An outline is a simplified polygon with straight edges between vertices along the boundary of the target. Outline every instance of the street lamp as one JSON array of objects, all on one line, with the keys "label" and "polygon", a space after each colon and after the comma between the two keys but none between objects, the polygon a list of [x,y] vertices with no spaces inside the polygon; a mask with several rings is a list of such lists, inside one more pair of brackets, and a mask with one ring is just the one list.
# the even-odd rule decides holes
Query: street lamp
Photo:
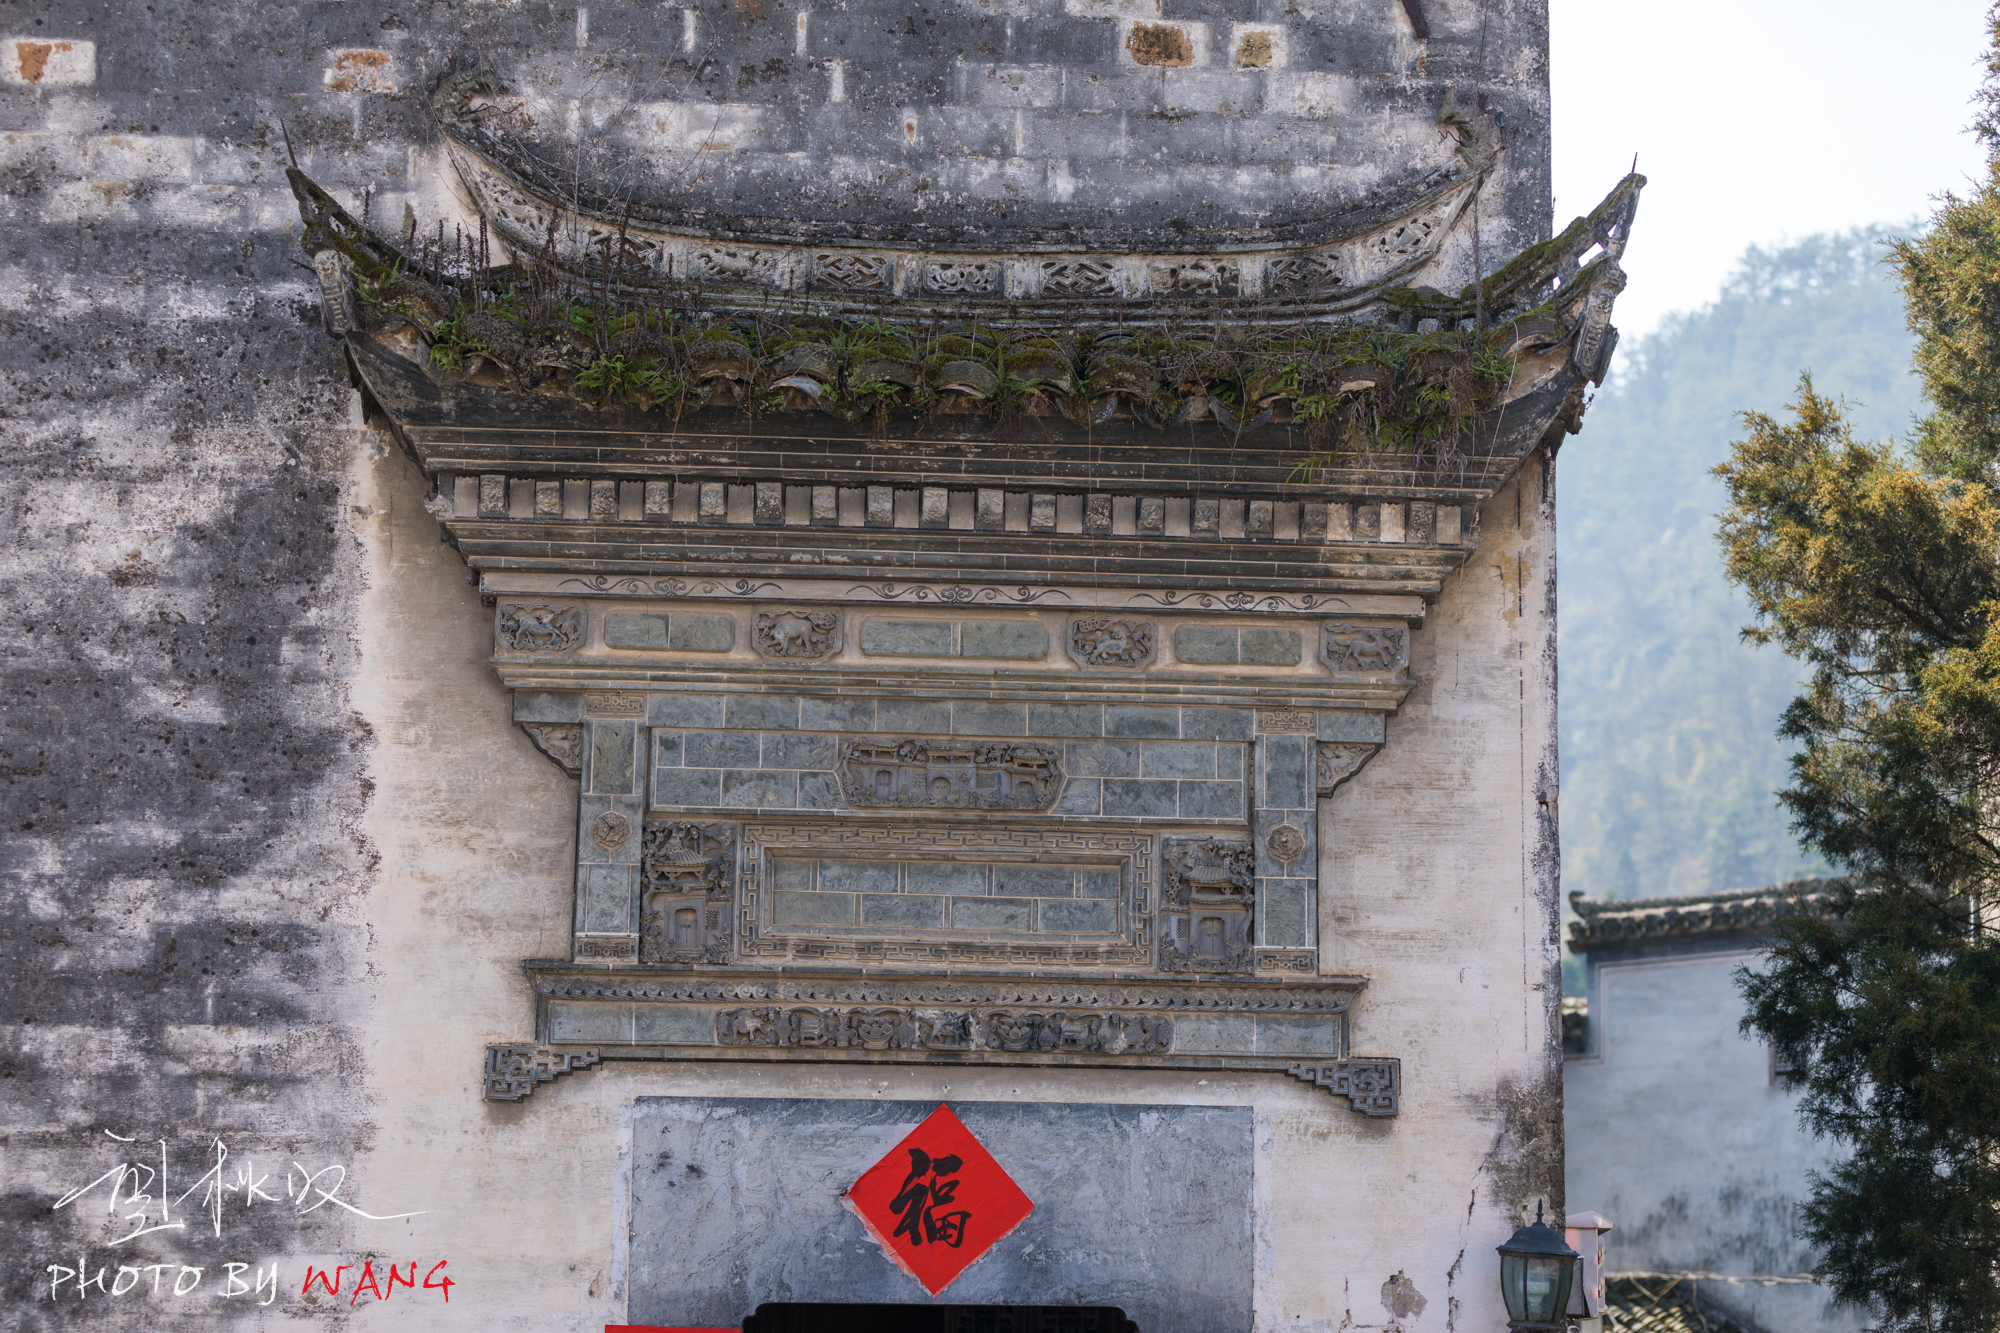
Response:
[{"label": "street lamp", "polygon": [[1509,1316],[1509,1327],[1519,1333],[1531,1330],[1558,1333],[1566,1327],[1566,1311],[1578,1254],[1565,1243],[1562,1233],[1542,1223],[1542,1206],[1538,1201],[1536,1222],[1518,1229],[1508,1241],[1497,1248],[1501,1258],[1501,1285]]}]

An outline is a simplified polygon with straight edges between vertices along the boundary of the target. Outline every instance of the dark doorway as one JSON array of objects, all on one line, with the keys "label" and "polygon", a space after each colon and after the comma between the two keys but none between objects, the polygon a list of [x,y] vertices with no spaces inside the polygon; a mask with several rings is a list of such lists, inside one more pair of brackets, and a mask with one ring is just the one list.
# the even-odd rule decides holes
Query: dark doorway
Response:
[{"label": "dark doorway", "polygon": [[1138,1327],[1115,1307],[797,1303],[765,1303],[743,1322],[743,1333],[1139,1333]]}]

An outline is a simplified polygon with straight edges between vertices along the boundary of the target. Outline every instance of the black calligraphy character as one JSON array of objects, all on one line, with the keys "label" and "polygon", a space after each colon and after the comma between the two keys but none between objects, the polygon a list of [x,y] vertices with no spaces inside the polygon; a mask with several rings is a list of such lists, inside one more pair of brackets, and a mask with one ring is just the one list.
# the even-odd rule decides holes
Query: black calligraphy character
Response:
[{"label": "black calligraphy character", "polygon": [[902,1218],[892,1233],[892,1239],[907,1234],[913,1247],[927,1242],[942,1242],[954,1248],[961,1246],[970,1212],[965,1210],[941,1214],[938,1210],[953,1202],[960,1182],[954,1178],[964,1164],[958,1156],[944,1156],[934,1160],[920,1149],[910,1148],[911,1172],[889,1206]]}]

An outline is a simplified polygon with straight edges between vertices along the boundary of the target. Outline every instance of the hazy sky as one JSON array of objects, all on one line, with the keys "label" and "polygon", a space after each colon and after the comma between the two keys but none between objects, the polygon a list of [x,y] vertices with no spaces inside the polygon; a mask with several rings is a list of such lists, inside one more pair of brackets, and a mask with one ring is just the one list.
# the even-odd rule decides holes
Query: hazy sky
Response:
[{"label": "hazy sky", "polygon": [[1877,221],[1899,222],[1929,210],[1929,199],[1944,189],[1959,189],[1983,164],[1977,142],[1965,132],[1985,41],[1980,0],[1551,0],[1556,226],[1589,210],[1629,168],[1635,152],[1648,181],[1624,263],[1631,280],[1617,307],[1616,323],[1629,337],[1651,329],[1662,315],[1711,300],[1744,248]]}]

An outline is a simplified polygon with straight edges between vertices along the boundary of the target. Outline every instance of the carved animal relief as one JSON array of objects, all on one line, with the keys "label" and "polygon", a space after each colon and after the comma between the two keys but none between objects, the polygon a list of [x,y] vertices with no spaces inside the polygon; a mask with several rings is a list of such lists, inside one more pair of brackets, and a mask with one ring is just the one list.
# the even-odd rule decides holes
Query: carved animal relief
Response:
[{"label": "carved animal relief", "polygon": [[1408,666],[1409,630],[1404,627],[1361,626],[1342,622],[1326,622],[1322,631],[1322,658],[1332,671],[1344,673],[1394,674]]},{"label": "carved animal relief", "polygon": [[641,854],[641,883],[644,908],[641,960],[650,963],[720,963],[729,961],[731,946],[732,878],[735,866],[736,832],[734,825],[669,822],[645,825]]},{"label": "carved animal relief", "polygon": [[863,738],[846,742],[838,769],[843,793],[849,805],[859,808],[900,808],[1020,810],[1045,811],[1056,803],[1064,781],[1056,748],[1042,744]]},{"label": "carved animal relief", "polygon": [[841,644],[839,617],[836,612],[824,610],[757,611],[753,625],[753,641],[759,653],[767,659],[782,661],[820,661],[839,651]]},{"label": "carved animal relief", "polygon": [[496,635],[500,646],[507,651],[520,653],[563,652],[576,647],[582,640],[582,614],[575,606],[502,603],[497,609]]},{"label": "carved animal relief", "polygon": [[1163,841],[1160,928],[1160,966],[1164,971],[1234,973],[1254,971],[1253,937],[1255,885],[1255,855],[1247,840],[1203,838],[1199,839],[1167,839]]},{"label": "carved animal relief", "polygon": [[1116,668],[1135,669],[1143,667],[1155,658],[1157,646],[1157,629],[1151,622],[1100,617],[1086,617],[1072,621],[1069,627],[1068,650],[1072,658],[1085,668]]},{"label": "carved animal relief", "polygon": [[580,775],[583,746],[583,726],[575,723],[546,723],[524,722],[519,724],[539,749],[572,776]]}]

